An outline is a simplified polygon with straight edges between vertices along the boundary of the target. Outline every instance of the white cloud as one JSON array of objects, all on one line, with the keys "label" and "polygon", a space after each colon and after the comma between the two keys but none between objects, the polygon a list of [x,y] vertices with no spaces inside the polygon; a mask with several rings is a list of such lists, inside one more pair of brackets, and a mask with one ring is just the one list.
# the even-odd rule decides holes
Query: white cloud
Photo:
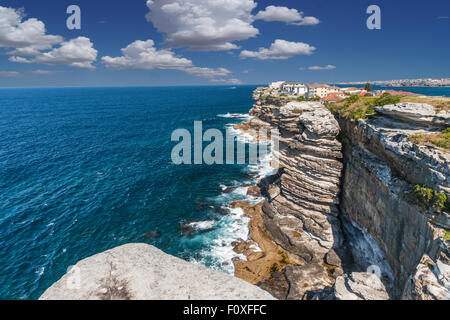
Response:
[{"label": "white cloud", "polygon": [[9,8],[0,6],[0,47],[15,48],[14,54],[29,55],[37,54],[41,50],[46,50],[51,49],[53,45],[60,43],[64,39],[60,36],[54,35],[47,35],[45,25],[44,23],[34,18],[31,18],[24,21],[23,20],[25,16],[23,10],[19,9]]},{"label": "white cloud", "polygon": [[51,75],[56,74],[61,72],[63,71],[55,70],[41,70],[40,69],[32,71],[33,74],[42,75]]},{"label": "white cloud", "polygon": [[213,79],[212,81],[214,82],[230,84],[242,84],[242,81],[240,79],[234,78],[230,78],[232,79]]},{"label": "white cloud", "polygon": [[0,71],[0,77],[19,77],[21,74],[19,72],[13,71]]},{"label": "white cloud", "polygon": [[36,56],[32,61],[33,62],[51,65],[67,65],[75,67],[93,69],[91,68],[96,68],[91,64],[97,60],[97,50],[93,48],[93,44],[88,37],[79,37],[62,43],[59,47],[47,52],[42,53]]},{"label": "white cloud", "polygon": [[18,56],[12,56],[7,59],[11,62],[24,63],[32,63],[32,61],[26,58]]},{"label": "white cloud", "polygon": [[215,68],[217,69],[212,68],[196,67],[192,67],[190,68],[186,68],[182,70],[188,73],[202,78],[213,79],[217,78],[218,77],[224,77],[228,76],[232,73],[230,70],[223,68]]},{"label": "white cloud", "polygon": [[311,55],[316,48],[308,44],[300,42],[292,42],[284,40],[277,39],[271,44],[270,48],[259,48],[258,51],[253,51],[245,50],[241,51],[240,56],[242,58],[253,58],[261,60],[266,60],[271,59],[278,60],[287,59],[292,57],[296,55]]},{"label": "white cloud", "polygon": [[272,5],[265,8],[265,10],[259,11],[255,16],[255,20],[263,20],[267,22],[277,21],[284,22],[288,24],[301,25],[315,25],[320,22],[317,18],[308,16],[306,17],[303,16],[303,12],[300,12],[296,9],[290,9],[286,7],[278,6],[272,6]]},{"label": "white cloud", "polygon": [[106,67],[124,70],[141,70],[164,69],[170,69],[182,71],[195,76],[212,80],[217,78],[229,76],[232,72],[230,70],[223,68],[207,68],[194,66],[191,60],[176,56],[174,52],[169,49],[159,49],[155,48],[153,40],[142,41],[137,40],[121,50],[123,55],[119,57],[113,57],[105,56],[101,58]]},{"label": "white cloud", "polygon": [[[306,69],[310,70],[331,70],[336,69],[336,66],[332,65],[328,65],[324,66],[311,66]],[[301,68],[300,68],[300,70],[305,70]]]},{"label": "white cloud", "polygon": [[68,41],[64,41],[63,37],[55,35],[48,35],[44,23],[35,18],[25,20],[25,15],[22,9],[7,8],[0,6],[0,48],[12,48],[7,54],[11,55],[8,61],[22,63],[40,63],[50,65],[66,65],[83,68],[95,68],[92,64],[96,59],[98,51],[94,49],[92,43],[89,38],[83,37],[79,37]]},{"label": "white cloud", "polygon": [[233,41],[245,40],[259,34],[259,30],[252,26],[253,18],[251,11],[256,7],[256,3],[252,0],[147,0],[147,6],[151,10],[146,16],[147,20],[151,22],[159,32],[166,34],[166,42],[175,47],[187,47],[192,50],[203,51],[218,51],[223,50],[240,49]]},{"label": "white cloud", "polygon": [[176,57],[175,53],[168,49],[157,50],[154,46],[154,40],[141,41],[139,40],[132,43],[125,48],[121,49],[123,56],[117,57],[113,57],[105,56],[101,58],[102,62],[108,67],[117,69],[138,70],[165,69],[179,69],[192,66],[192,61],[185,58]]}]

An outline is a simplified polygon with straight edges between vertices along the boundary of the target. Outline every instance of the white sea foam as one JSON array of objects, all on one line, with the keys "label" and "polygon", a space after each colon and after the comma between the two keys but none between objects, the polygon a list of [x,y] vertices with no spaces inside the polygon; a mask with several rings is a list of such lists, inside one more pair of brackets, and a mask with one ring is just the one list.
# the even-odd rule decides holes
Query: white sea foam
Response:
[{"label": "white sea foam", "polygon": [[213,228],[216,224],[216,222],[214,221],[201,221],[197,222],[193,222],[188,224],[193,227],[197,230],[208,230]]},{"label": "white sea foam", "polygon": [[247,119],[251,119],[252,117],[247,114],[233,113],[227,113],[225,114],[220,114],[216,115],[219,117],[226,118],[236,118]]},{"label": "white sea foam", "polygon": [[[273,158],[270,147],[270,142],[267,142],[268,146],[268,153],[258,160],[257,164],[248,165],[245,170],[250,173],[257,173],[252,179],[224,184],[220,184],[220,187],[223,192],[229,185],[236,188],[230,192],[224,193],[212,199],[212,201],[219,203],[230,211],[230,214],[223,216],[216,222],[214,230],[209,233],[202,235],[202,241],[206,241],[209,245],[201,252],[199,257],[191,258],[191,262],[210,266],[211,268],[234,274],[234,266],[233,259],[237,258],[244,261],[246,260],[246,256],[235,252],[232,244],[237,241],[250,241],[249,230],[250,217],[246,216],[241,208],[231,208],[230,204],[237,200],[255,204],[263,200],[263,197],[255,197],[247,196],[248,187],[243,184],[251,184],[255,185],[258,180],[266,176],[275,172],[271,164]],[[225,125],[230,132],[237,136],[237,140],[242,143],[257,143],[256,139],[248,133],[234,128],[235,123],[229,123]],[[243,121],[247,121],[252,118],[246,114],[232,114],[228,113],[217,116],[227,118],[236,118]],[[257,244],[253,244],[249,247],[256,252],[262,252]],[[211,229],[211,224],[209,224],[207,229]]]}]

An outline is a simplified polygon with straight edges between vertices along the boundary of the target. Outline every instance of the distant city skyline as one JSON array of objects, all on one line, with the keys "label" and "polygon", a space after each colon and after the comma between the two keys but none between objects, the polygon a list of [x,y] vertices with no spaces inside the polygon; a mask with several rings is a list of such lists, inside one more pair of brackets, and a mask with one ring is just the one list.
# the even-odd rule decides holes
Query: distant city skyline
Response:
[{"label": "distant city skyline", "polygon": [[[450,44],[447,40],[450,29],[450,2],[442,0],[431,0],[424,6],[422,1],[342,1],[318,0],[313,2],[253,0],[228,1],[184,0],[165,0],[95,1],[5,0],[0,6],[0,87],[73,86],[135,86],[263,84],[279,80],[332,83],[374,81],[391,81],[385,79],[409,79],[450,78]],[[374,4],[381,8],[381,30],[369,30],[366,25],[368,7]],[[71,15],[66,12],[69,5],[77,5],[81,10],[81,30],[69,30],[65,21]]]}]

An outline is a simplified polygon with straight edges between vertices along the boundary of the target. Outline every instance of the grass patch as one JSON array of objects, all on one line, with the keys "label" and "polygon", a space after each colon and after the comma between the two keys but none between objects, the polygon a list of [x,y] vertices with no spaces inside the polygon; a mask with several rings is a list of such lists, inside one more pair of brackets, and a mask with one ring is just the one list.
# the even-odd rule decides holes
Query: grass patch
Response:
[{"label": "grass patch", "polygon": [[450,241],[450,231],[446,231],[444,236],[444,240],[446,241]]},{"label": "grass patch", "polygon": [[293,233],[293,237],[297,238],[301,238],[301,234],[299,232],[295,231]]},{"label": "grass patch", "polygon": [[280,264],[285,265],[291,264],[290,263],[289,259],[285,251],[280,250],[278,253],[282,256],[281,257]]},{"label": "grass patch", "polygon": [[430,97],[410,96],[403,96],[405,97],[401,97],[401,102],[423,103],[425,103],[434,106],[434,107],[437,112],[442,111],[450,111],[450,98],[448,97],[434,97],[428,96]]},{"label": "grass patch", "polygon": [[270,273],[272,274],[279,271],[279,267],[278,264],[274,263],[270,268]]},{"label": "grass patch", "polygon": [[414,193],[416,197],[416,203],[423,208],[427,210],[433,209],[440,212],[444,209],[449,209],[449,203],[447,197],[444,193],[440,193],[430,188],[424,186],[416,185],[414,188]]},{"label": "grass patch", "polygon": [[338,102],[332,102],[327,104],[328,109],[333,113],[357,121],[360,119],[367,119],[368,115],[376,113],[374,109],[376,97],[368,97],[353,96]]},{"label": "grass patch", "polygon": [[432,134],[418,134],[410,136],[408,139],[412,142],[419,145],[432,145],[446,150],[450,150],[450,128],[448,128],[440,132]]},{"label": "grass patch", "polygon": [[300,109],[295,109],[291,111],[292,113],[297,114],[301,114],[304,112]]}]

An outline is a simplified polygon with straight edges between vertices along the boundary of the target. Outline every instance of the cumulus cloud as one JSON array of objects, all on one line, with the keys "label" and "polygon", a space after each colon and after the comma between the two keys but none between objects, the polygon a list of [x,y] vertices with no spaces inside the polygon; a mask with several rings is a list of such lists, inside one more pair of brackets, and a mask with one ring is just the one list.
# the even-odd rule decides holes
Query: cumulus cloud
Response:
[{"label": "cumulus cloud", "polygon": [[141,41],[139,40],[132,43],[125,48],[121,49],[123,55],[119,57],[113,57],[105,56],[101,58],[103,63],[108,67],[117,69],[138,70],[165,69],[178,69],[192,66],[192,61],[184,58],[180,58],[175,55],[175,53],[170,50],[166,49],[157,50],[154,46],[154,40]]},{"label": "cumulus cloud", "polygon": [[169,49],[159,49],[155,48],[153,40],[142,41],[137,40],[121,50],[123,55],[118,57],[103,56],[101,59],[105,66],[111,68],[125,70],[141,70],[164,69],[170,69],[182,71],[195,76],[212,80],[221,77],[228,77],[232,72],[224,68],[207,68],[194,66],[191,60],[177,56],[174,52]]},{"label": "cumulus cloud", "polygon": [[299,25],[315,25],[320,22],[317,18],[309,16],[303,16],[303,12],[300,12],[296,9],[290,9],[286,7],[278,6],[272,6],[272,5],[265,8],[265,10],[260,11],[254,16],[255,20],[262,20],[268,22],[277,21],[284,22],[288,24]]},{"label": "cumulus cloud", "polygon": [[51,49],[53,45],[60,43],[64,39],[60,36],[46,34],[46,29],[44,23],[34,18],[31,18],[24,21],[25,15],[22,9],[9,8],[0,6],[0,47],[15,48],[14,52],[23,54],[24,55],[32,55],[42,50]]},{"label": "cumulus cloud", "polygon": [[223,68],[212,68],[196,67],[192,67],[190,68],[186,68],[182,70],[188,73],[202,78],[213,79],[217,78],[218,77],[224,77],[228,76],[232,73],[230,70]]},{"label": "cumulus cloud", "polygon": [[[331,70],[336,69],[336,66],[332,65],[328,65],[324,66],[312,66],[306,68],[309,70]],[[300,70],[304,70],[304,68],[300,68]]]},{"label": "cumulus cloud", "polygon": [[98,51],[94,49],[92,43],[89,38],[83,37],[79,37],[68,41],[64,41],[63,37],[56,35],[48,35],[46,29],[45,24],[37,19],[33,18],[25,20],[25,15],[22,9],[7,8],[0,6],[0,48],[12,48],[7,53],[11,55],[8,61],[22,63],[40,63],[50,65],[66,65],[83,68],[95,68],[92,64],[96,59]]},{"label": "cumulus cloud", "polygon": [[21,74],[19,72],[15,71],[0,71],[0,77],[19,77]]},{"label": "cumulus cloud", "polygon": [[93,44],[88,37],[79,37],[62,43],[61,42],[60,46],[48,52],[41,53],[34,58],[32,62],[40,63],[50,65],[67,65],[75,67],[92,69],[95,68],[92,64],[97,58],[97,50],[93,48]]},{"label": "cumulus cloud", "polygon": [[259,30],[252,26],[253,18],[251,11],[256,7],[256,3],[252,0],[147,0],[147,6],[150,11],[146,16],[147,20],[153,23],[153,24],[158,31],[166,35],[166,42],[173,47],[187,47],[192,50],[203,51],[215,51],[236,49],[240,48],[233,41],[245,40],[259,34]]},{"label": "cumulus cloud", "polygon": [[249,58],[253,58],[261,60],[266,60],[270,59],[277,60],[287,59],[292,57],[296,55],[311,55],[316,48],[308,44],[300,42],[292,42],[284,40],[277,39],[271,44],[270,48],[259,48],[258,51],[253,51],[245,50],[241,51],[240,56],[242,59]]}]

